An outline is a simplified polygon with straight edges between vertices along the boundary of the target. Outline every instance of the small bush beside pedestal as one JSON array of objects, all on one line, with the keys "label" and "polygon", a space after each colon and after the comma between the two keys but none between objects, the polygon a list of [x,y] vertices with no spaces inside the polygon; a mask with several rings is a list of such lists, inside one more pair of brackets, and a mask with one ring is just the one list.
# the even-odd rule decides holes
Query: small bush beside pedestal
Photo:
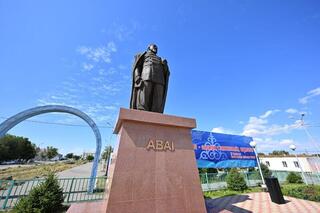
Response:
[{"label": "small bush beside pedestal", "polygon": [[247,189],[248,188],[243,176],[243,175],[238,172],[237,169],[233,168],[234,169],[231,169],[227,176],[227,185],[228,189],[236,191],[243,191]]},{"label": "small bush beside pedestal", "polygon": [[41,183],[30,191],[29,195],[20,199],[20,200],[15,207],[13,212],[20,213],[51,213],[58,212],[62,208],[62,204],[64,200],[63,192],[58,183],[57,179],[53,173],[50,173],[44,182]]}]

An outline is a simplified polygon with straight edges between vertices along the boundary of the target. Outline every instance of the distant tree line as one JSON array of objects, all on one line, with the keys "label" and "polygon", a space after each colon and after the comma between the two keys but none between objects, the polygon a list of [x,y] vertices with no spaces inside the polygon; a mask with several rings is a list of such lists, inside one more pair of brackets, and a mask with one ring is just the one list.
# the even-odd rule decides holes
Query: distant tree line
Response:
[{"label": "distant tree line", "polygon": [[108,145],[109,146],[106,146],[101,156],[102,159],[107,160],[110,156],[113,151],[113,150],[112,146]]},{"label": "distant tree line", "polygon": [[51,159],[58,155],[59,153],[58,154],[58,149],[54,147],[50,146],[46,146],[48,147],[43,149],[37,148],[37,155],[39,160],[44,160]]},{"label": "distant tree line", "polygon": [[41,149],[34,144],[27,138],[8,134],[1,138],[0,139],[0,163],[8,161],[17,160],[20,162],[25,162],[31,159],[45,160],[50,159],[51,159],[59,154],[57,148],[50,146],[46,147],[48,148]]},{"label": "distant tree line", "polygon": [[269,156],[267,155],[272,156],[288,156],[291,154],[287,151],[283,150],[275,150],[267,154],[261,152],[257,154],[259,155],[257,156]]},{"label": "distant tree line", "polygon": [[269,153],[269,155],[282,156],[289,155],[289,152],[282,150],[274,150],[273,152]]},{"label": "distant tree line", "polygon": [[16,160],[27,161],[34,158],[36,154],[36,145],[30,142],[28,138],[21,137],[8,134],[4,136],[4,137],[0,139],[0,162],[7,161]]},{"label": "distant tree line", "polygon": [[67,153],[65,156],[65,158],[70,159],[79,160],[81,157],[82,156],[76,155],[73,153]]}]

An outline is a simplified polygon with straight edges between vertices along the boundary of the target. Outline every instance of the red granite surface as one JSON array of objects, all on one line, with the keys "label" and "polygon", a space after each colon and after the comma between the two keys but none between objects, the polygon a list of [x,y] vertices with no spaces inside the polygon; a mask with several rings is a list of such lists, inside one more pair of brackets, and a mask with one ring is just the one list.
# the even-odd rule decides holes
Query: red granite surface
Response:
[{"label": "red granite surface", "polygon": [[[89,209],[95,209],[95,212],[109,212],[113,213],[124,212],[157,212],[161,213],[168,212],[182,213],[195,212],[206,212],[203,195],[202,192],[193,147],[191,140],[191,129],[196,127],[196,121],[193,119],[134,110],[120,109],[120,112],[115,131],[119,136],[119,146],[117,152],[116,160],[113,168],[111,180],[107,189],[108,193],[105,202],[96,205],[92,204],[87,207],[74,207],[72,206],[68,212],[85,212]],[[172,141],[175,147],[175,151],[168,151],[147,150],[146,145],[150,139],[157,140]]]}]

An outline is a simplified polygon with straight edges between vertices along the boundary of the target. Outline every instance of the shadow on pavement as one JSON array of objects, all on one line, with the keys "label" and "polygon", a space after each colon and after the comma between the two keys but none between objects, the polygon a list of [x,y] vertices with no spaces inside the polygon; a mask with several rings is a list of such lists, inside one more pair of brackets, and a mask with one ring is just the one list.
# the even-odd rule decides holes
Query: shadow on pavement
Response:
[{"label": "shadow on pavement", "polygon": [[245,209],[235,206],[234,204],[241,202],[243,202],[247,200],[251,200],[248,195],[236,195],[234,196],[230,196],[222,197],[214,199],[207,199],[205,200],[207,212],[210,213],[216,213],[221,212],[225,210],[227,210],[231,212],[240,213],[252,213],[252,211],[249,211]]}]

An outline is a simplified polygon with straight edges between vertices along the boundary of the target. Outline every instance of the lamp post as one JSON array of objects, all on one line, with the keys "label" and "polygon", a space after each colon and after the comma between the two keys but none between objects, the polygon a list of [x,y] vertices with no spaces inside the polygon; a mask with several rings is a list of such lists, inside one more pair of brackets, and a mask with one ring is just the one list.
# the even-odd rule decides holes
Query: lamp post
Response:
[{"label": "lamp post", "polygon": [[301,171],[301,173],[305,183],[306,183],[307,186],[308,184],[308,183],[303,170],[302,167],[302,166],[299,160],[295,151],[296,150],[296,146],[293,144],[292,143],[289,147],[294,153],[299,166]]},{"label": "lamp post", "polygon": [[257,144],[256,143],[255,141],[251,141],[250,144],[251,147],[253,148],[256,158],[259,170],[262,180],[263,185],[261,186],[264,187],[266,186],[265,182],[261,168],[260,163],[260,161],[255,148]]}]

